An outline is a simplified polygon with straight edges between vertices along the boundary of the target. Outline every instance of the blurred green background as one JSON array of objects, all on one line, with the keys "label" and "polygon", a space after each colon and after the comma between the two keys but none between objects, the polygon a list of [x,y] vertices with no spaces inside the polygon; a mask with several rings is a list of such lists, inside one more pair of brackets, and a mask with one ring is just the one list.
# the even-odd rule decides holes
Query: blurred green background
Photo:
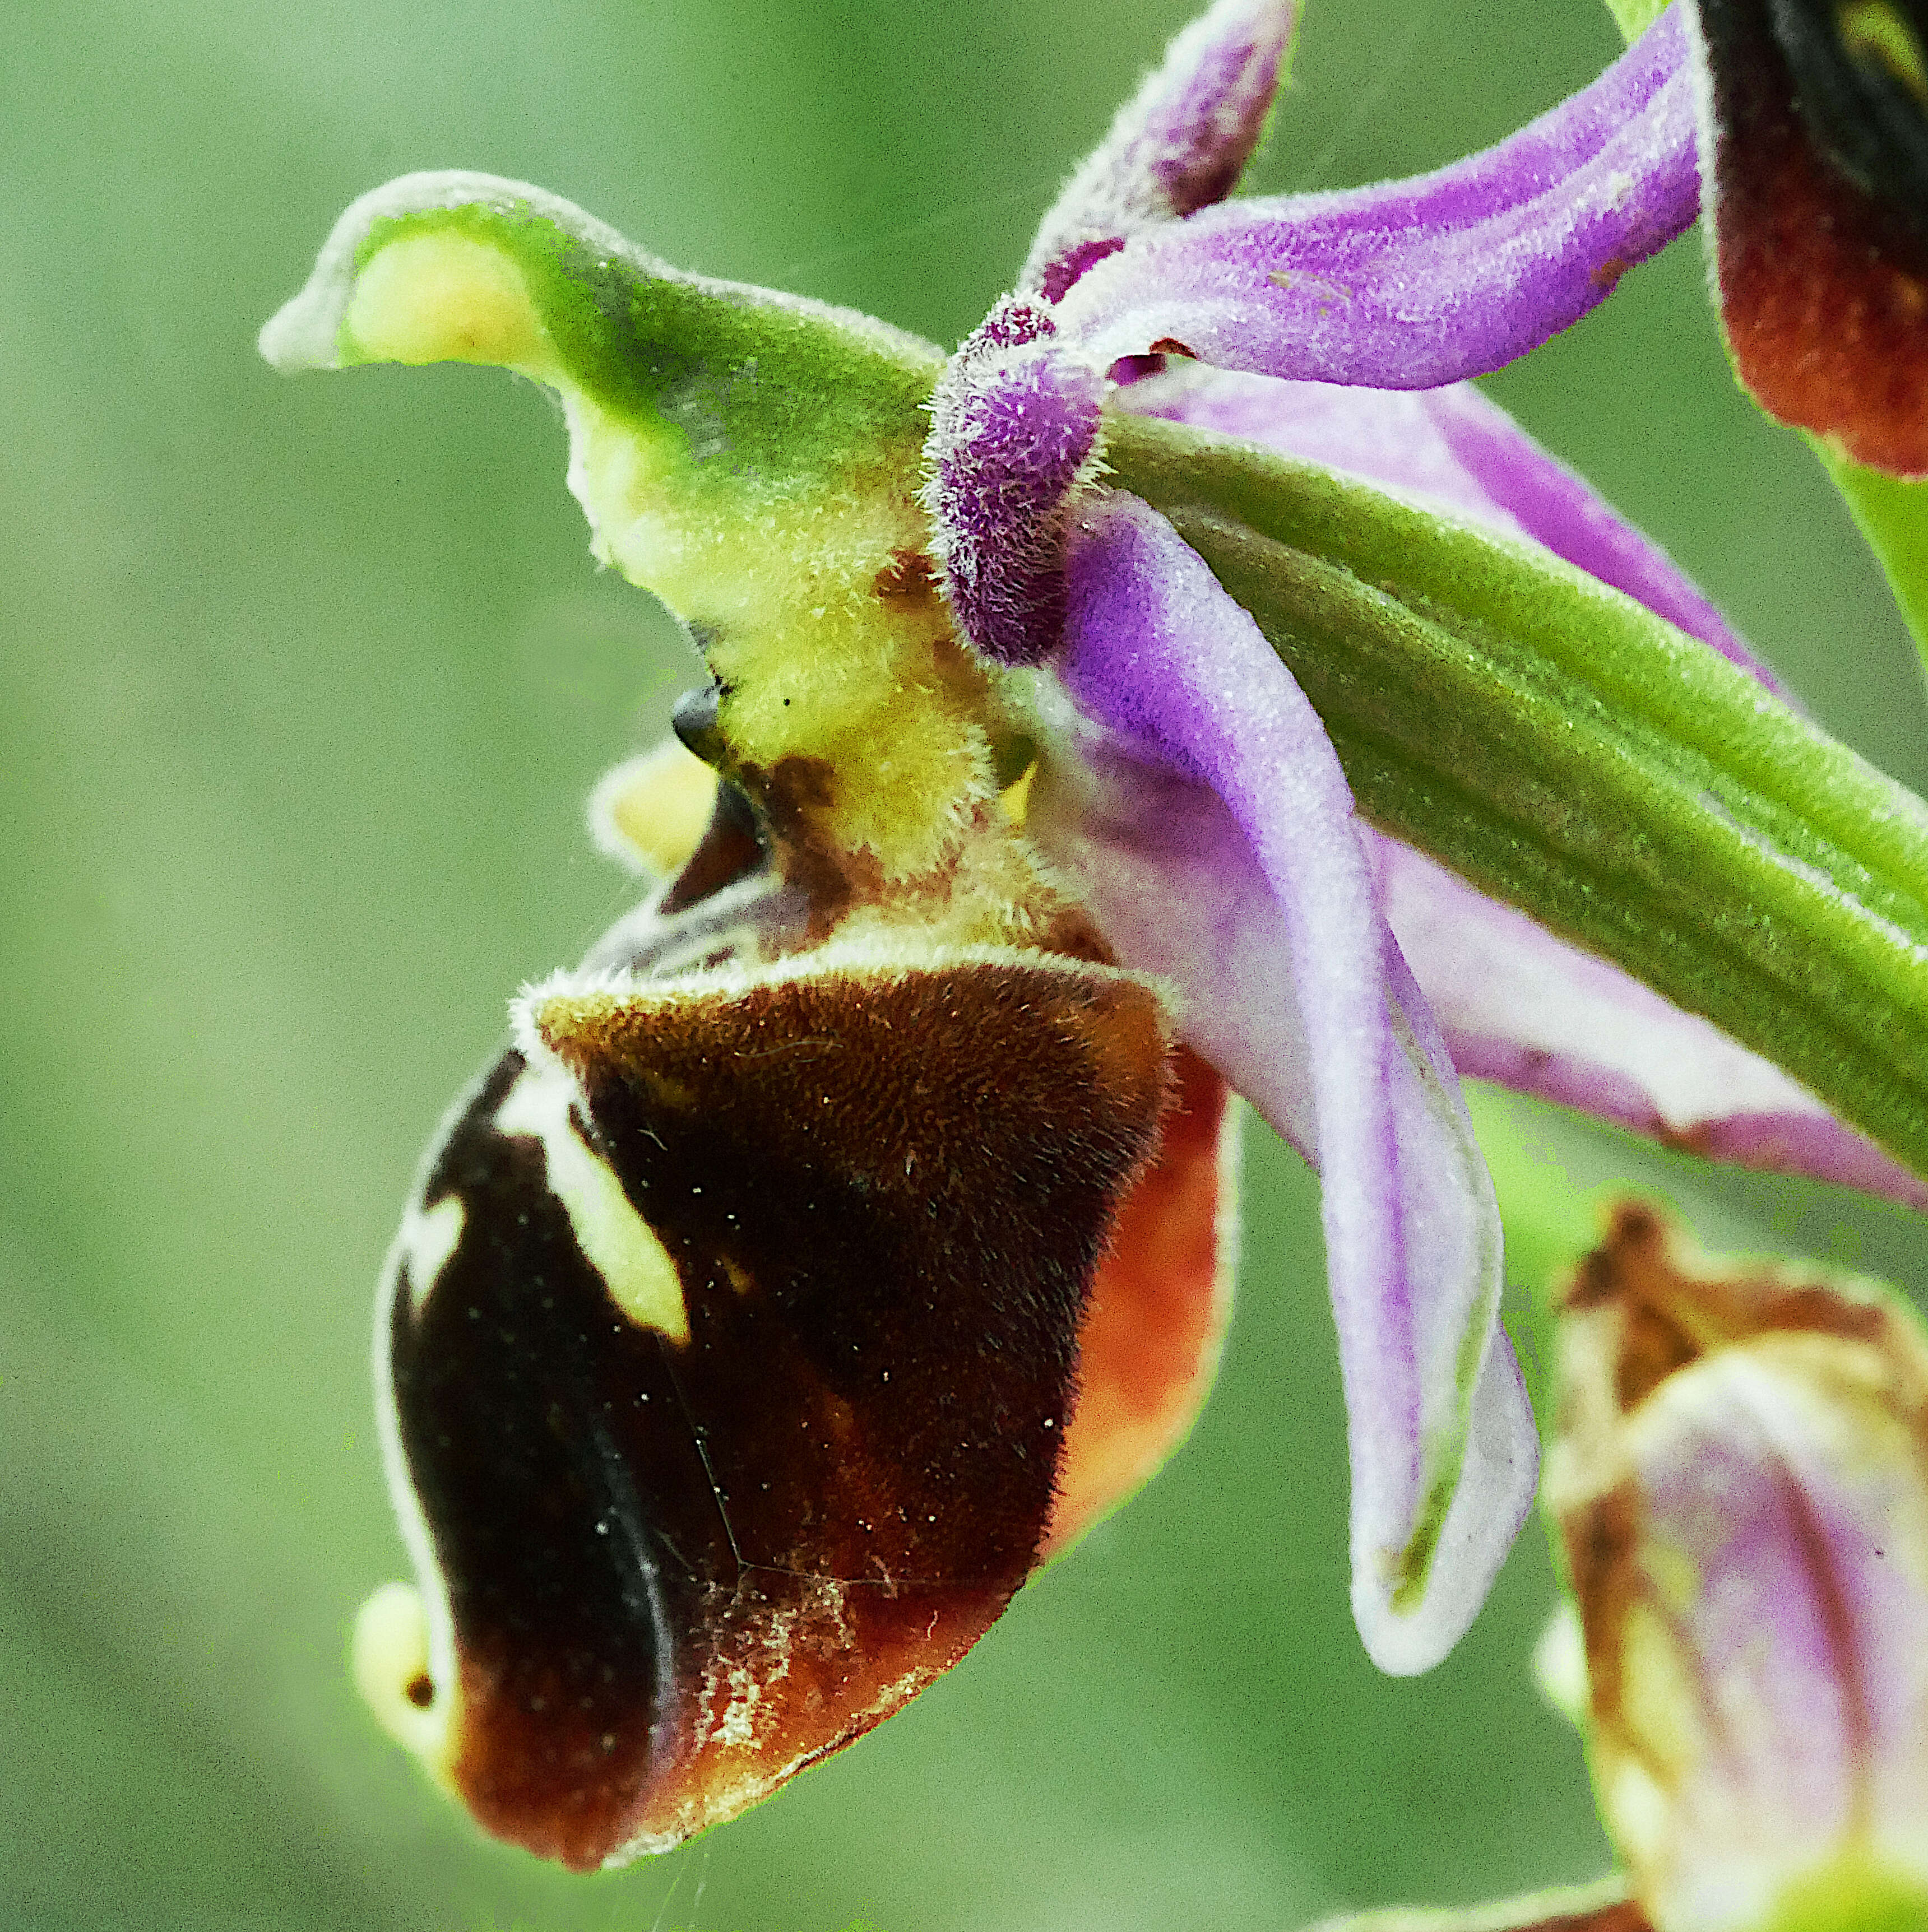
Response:
[{"label": "blurred green background", "polygon": [[[1471,1899],[1603,1867],[1576,1743],[1528,1687],[1527,1654],[1551,1603],[1544,1541],[1530,1528],[1471,1638],[1428,1679],[1382,1680],[1359,1654],[1345,1608],[1341,1420],[1309,1180],[1265,1133],[1252,1135],[1245,1293],[1221,1387],[1190,1446],[1149,1492],[1032,1588],[963,1666],[906,1713],[749,1817],[668,1859],[586,1882],[481,1840],[362,1715],[344,1667],[348,1619],[368,1589],[404,1568],[378,1472],[365,1367],[369,1291],[425,1134],[497,1036],[517,982],[572,958],[625,903],[626,884],[587,847],[580,801],[603,767],[658,731],[692,664],[649,601],[590,567],[554,416],[533,389],[466,369],[279,380],[252,348],[344,203],[392,173],[459,164],[542,182],[684,266],[851,303],[950,342],[1005,285],[1055,185],[1188,11],[1185,0],[317,0],[300,9],[6,0],[0,91],[0,946],[5,1152],[0,1220],[0,1919],[18,1927],[839,1928],[1291,1928],[1343,1904]],[[1668,544],[1836,729],[1917,788],[1928,779],[1921,689],[1907,643],[1819,472],[1734,392],[1713,337],[1693,242],[1636,274],[1591,320],[1491,386]],[[1259,187],[1326,187],[1430,166],[1494,137],[1595,72],[1619,44],[1603,8],[1316,0]],[[1480,1119],[1515,1180],[1545,1192],[1626,1174],[1669,1190],[1716,1244],[1800,1247],[1928,1285],[1923,1224],[1815,1187],[1719,1176],[1524,1105],[1490,1101]]]}]

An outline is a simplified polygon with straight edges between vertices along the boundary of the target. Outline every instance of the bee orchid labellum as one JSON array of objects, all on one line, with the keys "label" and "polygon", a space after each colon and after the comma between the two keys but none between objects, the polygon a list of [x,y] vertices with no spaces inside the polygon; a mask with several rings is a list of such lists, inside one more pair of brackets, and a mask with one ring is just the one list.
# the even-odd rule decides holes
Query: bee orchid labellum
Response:
[{"label": "bee orchid labellum", "polygon": [[440,1586],[411,1637],[412,1606],[384,1598],[363,1639],[376,1694],[488,1828],[578,1868],[677,1843],[878,1720],[969,1647],[1032,1568],[1057,1516],[1057,1480],[1075,1405],[1076,1339],[1111,1224],[1153,1148],[1167,1085],[1165,1023],[1155,994],[1117,970],[1031,950],[830,946],[794,960],[758,956],[776,923],[738,883],[729,926],[707,899],[622,929],[626,958],[534,988],[518,1004],[518,1040],[464,1102],[431,1157],[391,1264],[383,1320],[398,1486]]},{"label": "bee orchid labellum", "polygon": [[1236,1090],[1317,1166],[1350,1432],[1352,1606],[1368,1652],[1389,1671],[1430,1668],[1474,1617],[1533,1492],[1537,1436],[1498,1316],[1500,1217],[1458,1084],[1461,1066],[1710,1151],[1928,1200],[1928,1062],[1917,962],[1928,925],[1928,812],[1809,727],[1674,567],[1464,382],[1570,323],[1695,215],[1700,190],[1683,30],[1669,14],[1598,81],[1494,149],[1419,180],[1322,196],[1224,202],[1260,135],[1296,21],[1286,0],[1221,0],[1179,40],[1047,218],[1018,286],[953,356],[863,316],[674,269],[541,190],[477,174],[411,175],[351,206],[261,346],[284,369],[455,360],[506,366],[557,394],[596,556],[656,595],[685,624],[710,680],[675,715],[682,743],[613,772],[593,802],[597,842],[662,879],[582,963],[521,996],[509,1050],[458,1105],[428,1159],[382,1286],[376,1345],[391,1478],[421,1586],[379,1594],[359,1626],[357,1671],[383,1718],[490,1830],[581,1869],[623,1862],[728,1817],[884,1715],[963,1653],[1032,1569],[1146,1478],[1190,1426],[1227,1318]]}]

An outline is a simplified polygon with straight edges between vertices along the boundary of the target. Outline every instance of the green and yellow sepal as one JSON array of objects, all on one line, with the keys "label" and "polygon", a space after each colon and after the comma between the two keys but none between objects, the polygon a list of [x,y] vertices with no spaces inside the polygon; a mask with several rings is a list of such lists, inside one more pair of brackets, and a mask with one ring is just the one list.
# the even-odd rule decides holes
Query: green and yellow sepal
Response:
[{"label": "green and yellow sepal", "polygon": [[902,878],[926,874],[952,855],[962,830],[994,790],[983,673],[956,640],[928,556],[927,523],[916,499],[929,398],[942,362],[935,346],[867,317],[792,296],[684,273],[651,256],[570,204],[528,185],[468,172],[407,176],[354,203],[337,224],[306,286],[262,332],[263,354],[283,370],[452,360],[504,367],[544,385],[560,398],[570,437],[569,482],[590,522],[595,555],[659,597],[690,628],[720,688],[719,730],[739,781],[805,839]]}]

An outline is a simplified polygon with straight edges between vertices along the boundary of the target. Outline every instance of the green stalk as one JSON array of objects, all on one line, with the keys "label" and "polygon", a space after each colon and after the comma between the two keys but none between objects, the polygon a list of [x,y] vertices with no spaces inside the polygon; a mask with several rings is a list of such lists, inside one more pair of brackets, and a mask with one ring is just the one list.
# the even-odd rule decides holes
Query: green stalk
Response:
[{"label": "green stalk", "polygon": [[1563,934],[1614,962],[1788,1070],[1917,1171],[1928,1172],[1928,808],[1695,640],[1551,556],[1428,514],[1367,487],[1245,444],[1161,422],[1119,416],[1110,424],[1105,453],[1116,480],[1164,511],[1254,618],[1324,718],[1365,816]]}]

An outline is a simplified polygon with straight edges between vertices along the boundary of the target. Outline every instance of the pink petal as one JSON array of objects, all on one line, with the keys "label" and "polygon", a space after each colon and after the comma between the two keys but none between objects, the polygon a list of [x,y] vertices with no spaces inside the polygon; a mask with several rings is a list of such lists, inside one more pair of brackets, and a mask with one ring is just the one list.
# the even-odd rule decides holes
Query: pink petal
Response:
[{"label": "pink petal", "polygon": [[1050,856],[1071,871],[1124,962],[1177,980],[1187,1037],[1320,1166],[1330,1284],[1349,1412],[1354,1612],[1369,1653],[1386,1670],[1419,1671],[1443,1657],[1475,1614],[1531,1497],[1537,1450],[1532,1420],[1496,1319],[1501,1264],[1497,1208],[1443,1042],[1383,921],[1349,791],[1317,716],[1251,621],[1162,518],[1132,497],[1108,492],[1087,499],[1072,524],[1063,691],[1075,710],[1026,821]]},{"label": "pink petal", "polygon": [[1327,194],[1232,202],[1148,231],[1089,269],[1059,304],[1067,344],[1101,366],[1173,343],[1215,367],[1396,389],[1432,387],[1500,367],[1578,320],[1606,296],[1622,273],[1693,224],[1700,205],[1695,105],[1677,7],[1593,84],[1492,148],[1419,178]]},{"label": "pink petal", "polygon": [[947,363],[933,398],[923,496],[947,603],[964,634],[984,656],[1003,664],[1036,664],[1055,646],[1062,628],[1065,592],[1063,548],[1066,514],[1074,489],[1089,475],[1099,432],[1104,383],[1101,374],[1056,350],[1050,314],[1041,302],[1014,295],[1000,302]]},{"label": "pink petal", "polygon": [[1174,39],[1161,65],[1119,112],[1105,140],[1080,166],[1041,224],[1018,286],[1056,302],[1088,268],[1147,226],[1190,214],[1229,194],[1260,136],[1296,20],[1293,0],[1221,0]]}]

